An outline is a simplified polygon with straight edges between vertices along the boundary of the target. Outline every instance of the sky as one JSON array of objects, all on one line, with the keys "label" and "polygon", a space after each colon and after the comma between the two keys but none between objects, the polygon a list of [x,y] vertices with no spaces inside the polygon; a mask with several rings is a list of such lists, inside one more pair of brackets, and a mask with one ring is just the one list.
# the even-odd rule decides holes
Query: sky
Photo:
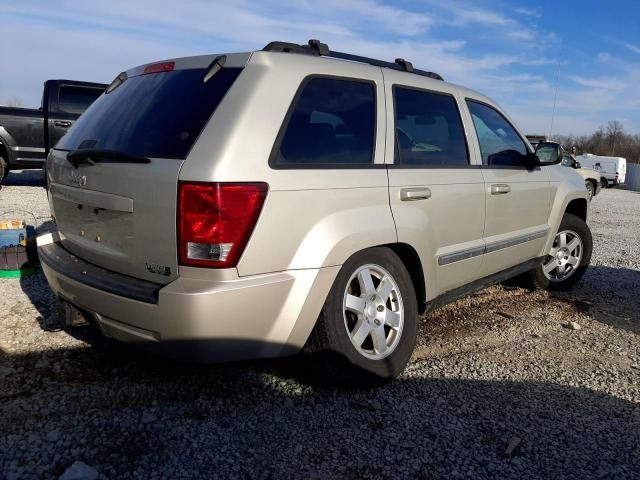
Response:
[{"label": "sky", "polygon": [[39,107],[43,81],[58,78],[109,83],[118,73],[133,66],[167,58],[210,53],[257,50],[272,40],[306,43],[309,38],[319,38],[335,50],[390,60],[401,57],[411,61],[416,67],[440,73],[447,80],[476,90],[496,100],[527,134],[589,134],[609,120],[620,120],[629,134],[640,132],[640,0],[525,1],[509,0],[234,0],[111,0],[107,2],[76,0],[0,0],[2,35],[0,42],[0,104],[16,97],[26,107]]}]

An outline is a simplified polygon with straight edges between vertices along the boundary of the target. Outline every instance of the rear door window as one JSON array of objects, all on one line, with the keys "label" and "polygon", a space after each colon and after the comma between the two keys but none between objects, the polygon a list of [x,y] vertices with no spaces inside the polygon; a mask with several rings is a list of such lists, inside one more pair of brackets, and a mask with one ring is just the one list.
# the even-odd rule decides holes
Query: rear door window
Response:
[{"label": "rear door window", "polygon": [[364,165],[373,163],[375,136],[375,87],[372,82],[331,78],[311,78],[304,82],[288,115],[271,157],[271,165],[277,167],[329,167],[343,165]]},{"label": "rear door window", "polygon": [[495,166],[524,166],[528,150],[524,142],[513,126],[498,111],[487,105],[467,99],[467,104],[473,120],[479,142],[484,165]]},{"label": "rear door window", "polygon": [[141,156],[184,159],[218,105],[242,70],[238,68],[224,68],[205,83],[203,79],[208,69],[187,69],[134,76],[127,79],[122,85],[97,99],[55,148],[64,150],[87,149],[100,149],[115,150]]},{"label": "rear door window", "polygon": [[75,114],[82,114],[105,90],[88,87],[61,85],[59,92],[59,109],[64,112]]},{"label": "rear door window", "polygon": [[431,166],[468,165],[469,161],[466,141],[463,127],[456,101],[451,95],[437,93],[396,86],[394,88],[396,140],[396,164]]}]

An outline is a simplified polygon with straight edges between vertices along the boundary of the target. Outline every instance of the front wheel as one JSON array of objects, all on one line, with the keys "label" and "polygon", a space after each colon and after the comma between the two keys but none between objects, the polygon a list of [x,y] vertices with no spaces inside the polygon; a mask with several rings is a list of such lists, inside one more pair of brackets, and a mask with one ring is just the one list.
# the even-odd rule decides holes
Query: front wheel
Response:
[{"label": "front wheel", "polygon": [[590,181],[587,181],[585,185],[587,192],[587,202],[591,202],[595,194],[595,188],[594,184]]},{"label": "front wheel", "polygon": [[342,267],[330,291],[317,322],[305,348],[315,365],[321,368],[323,373],[336,380],[369,384],[379,383],[397,377],[406,365],[413,351],[416,335],[417,303],[415,291],[410,276],[399,257],[392,250],[385,248],[373,248],[355,254]]},{"label": "front wheel", "polygon": [[548,290],[568,290],[582,278],[589,265],[592,252],[592,236],[589,228],[585,221],[573,214],[565,214],[563,218],[551,248],[538,267],[530,272],[532,282],[535,287]]}]

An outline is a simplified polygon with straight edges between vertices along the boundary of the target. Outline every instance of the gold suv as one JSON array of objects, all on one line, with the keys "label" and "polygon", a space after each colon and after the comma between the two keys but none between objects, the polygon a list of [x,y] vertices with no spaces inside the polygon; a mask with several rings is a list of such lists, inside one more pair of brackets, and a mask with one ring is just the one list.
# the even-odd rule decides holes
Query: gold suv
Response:
[{"label": "gold suv", "polygon": [[327,371],[341,378],[374,381],[398,376],[413,352],[418,314],[490,284],[523,274],[539,288],[566,289],[580,279],[589,264],[593,244],[587,221],[587,194],[580,176],[561,166],[558,144],[541,143],[535,152],[504,111],[487,97],[444,81],[439,75],[416,69],[404,59],[389,62],[332,51],[319,41],[307,45],[273,42],[260,51],[181,58],[136,67],[120,74],[53,149],[46,163],[50,205],[58,231],[39,238],[39,253],[49,285],[67,306],[66,324],[74,324],[81,317],[96,324],[105,335],[171,355],[205,361],[284,356],[305,350]]}]

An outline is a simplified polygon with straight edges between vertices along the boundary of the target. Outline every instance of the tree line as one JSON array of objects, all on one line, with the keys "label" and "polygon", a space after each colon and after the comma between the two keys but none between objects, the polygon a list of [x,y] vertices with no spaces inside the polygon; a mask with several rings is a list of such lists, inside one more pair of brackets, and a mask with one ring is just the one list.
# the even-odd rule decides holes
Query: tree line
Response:
[{"label": "tree line", "polygon": [[575,148],[575,153],[578,155],[585,153],[590,153],[596,155],[622,157],[626,158],[628,162],[636,163],[640,163],[640,135],[626,133],[621,122],[614,120],[601,127],[592,134],[577,136],[573,135],[565,136],[555,136],[554,140],[558,141],[567,149]]}]

